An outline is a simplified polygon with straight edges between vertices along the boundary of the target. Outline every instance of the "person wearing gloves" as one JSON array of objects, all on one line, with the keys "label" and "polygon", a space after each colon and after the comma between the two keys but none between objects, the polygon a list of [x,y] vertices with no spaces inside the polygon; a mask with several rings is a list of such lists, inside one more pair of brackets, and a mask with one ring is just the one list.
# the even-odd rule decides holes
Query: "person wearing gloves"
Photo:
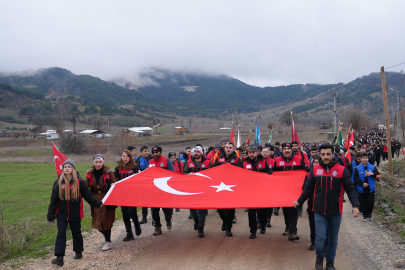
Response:
[{"label": "person wearing gloves", "polygon": [[53,185],[51,198],[47,216],[47,221],[54,223],[55,219],[57,220],[57,225],[58,231],[56,239],[54,255],[57,257],[52,259],[52,263],[63,267],[66,247],[66,230],[69,223],[72,234],[73,242],[73,250],[75,253],[74,259],[77,260],[82,258],[83,246],[83,238],[81,232],[81,220],[83,217],[82,197],[93,207],[102,207],[102,202],[93,196],[92,196],[84,180],[80,176],[76,169],[74,161],[72,159],[68,159],[62,165],[63,171]]}]

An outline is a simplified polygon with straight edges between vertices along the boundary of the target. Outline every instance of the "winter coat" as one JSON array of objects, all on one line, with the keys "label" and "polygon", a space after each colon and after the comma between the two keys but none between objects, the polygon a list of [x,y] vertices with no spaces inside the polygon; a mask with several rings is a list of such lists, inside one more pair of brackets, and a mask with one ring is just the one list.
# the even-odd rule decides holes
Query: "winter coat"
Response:
[{"label": "winter coat", "polygon": [[[84,180],[78,174],[79,186],[79,198],[75,200],[71,199],[68,201],[64,199],[60,199],[59,194],[59,180],[56,180],[53,185],[49,208],[48,209],[47,220],[50,222],[55,220],[55,218],[68,221],[72,221],[81,220],[83,217],[83,198],[91,205],[99,208],[102,204],[102,202],[94,197],[90,192]],[[72,193],[73,177],[69,182],[70,190]],[[65,186],[65,182],[63,178],[62,185]],[[64,187],[62,193],[64,198]]]},{"label": "winter coat", "polygon": [[[112,183],[115,183],[116,181],[115,177],[109,167],[103,166],[103,174],[100,179],[98,185],[94,175],[95,166],[93,166],[87,175],[85,181],[91,192],[94,197],[99,200],[102,200],[110,188]],[[110,229],[113,227],[113,223],[115,219],[115,207],[111,206],[106,206],[104,205],[98,208],[91,206],[92,222],[92,226],[93,228],[101,231]]]}]

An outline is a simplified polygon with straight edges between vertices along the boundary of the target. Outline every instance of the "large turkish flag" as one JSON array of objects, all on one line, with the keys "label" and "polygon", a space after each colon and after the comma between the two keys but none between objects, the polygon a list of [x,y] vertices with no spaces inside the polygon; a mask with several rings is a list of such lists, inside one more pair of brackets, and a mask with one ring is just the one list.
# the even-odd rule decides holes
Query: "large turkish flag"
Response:
[{"label": "large turkish flag", "polygon": [[173,208],[192,209],[216,209],[239,208],[245,209],[252,208],[292,207],[294,202],[300,196],[305,175],[305,171],[275,172],[271,175],[251,171],[228,164],[220,166],[189,175],[185,175],[155,167],[150,168],[138,174],[133,175],[114,184],[104,198],[102,202],[106,205]]},{"label": "large turkish flag", "polygon": [[60,152],[53,142],[52,141],[53,149],[54,161],[56,169],[57,174],[58,178],[59,176],[63,171],[63,170],[62,166],[64,162],[68,159],[64,154]]}]

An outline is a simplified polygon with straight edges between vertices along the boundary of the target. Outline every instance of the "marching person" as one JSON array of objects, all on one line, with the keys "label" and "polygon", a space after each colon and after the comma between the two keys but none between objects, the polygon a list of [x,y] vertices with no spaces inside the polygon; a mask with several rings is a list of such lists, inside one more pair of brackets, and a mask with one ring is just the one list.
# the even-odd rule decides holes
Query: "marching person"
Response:
[{"label": "marching person", "polygon": [[[274,147],[272,146],[268,143],[266,143],[264,148],[262,150],[262,155],[271,170],[274,166],[275,162],[274,150]],[[271,227],[271,220],[273,212],[273,208],[267,208],[267,220],[266,227]]]},{"label": "marching person", "polygon": [[[255,146],[250,146],[248,150],[248,158],[245,159],[243,163],[243,168],[254,171],[270,174],[274,173],[263,157],[263,156],[258,154],[258,148]],[[268,208],[262,208],[258,209],[249,209],[248,211],[249,225],[251,234],[250,235],[250,239],[255,239],[258,227],[257,224],[257,220],[256,216],[258,216],[261,227],[260,233],[263,234],[266,232],[266,228],[267,214]],[[263,148],[266,149],[268,152],[268,148]]]},{"label": "marching person", "polygon": [[[115,179],[116,177],[117,182],[122,180],[134,174],[138,171],[134,160],[130,151],[126,149],[123,152],[121,158],[118,163],[115,169],[114,173]],[[137,210],[137,207],[131,207],[121,206],[121,210],[126,231],[127,235],[123,240],[124,242],[133,240],[135,239],[132,232],[131,223],[131,218],[133,221],[136,235],[139,236],[141,233],[141,229],[136,210]]]},{"label": "marching person", "polygon": [[[196,146],[192,151],[193,155],[187,161],[184,166],[183,173],[185,174],[194,173],[211,168],[211,163],[209,159],[203,156],[203,152],[201,146]],[[206,217],[208,210],[206,209],[200,209],[198,210],[194,209],[190,209],[194,222],[194,230],[198,230],[198,237],[204,237],[204,229]]]},{"label": "marching person", "polygon": [[81,219],[83,218],[82,197],[92,206],[97,207],[102,207],[102,202],[91,195],[84,180],[80,178],[80,174],[76,171],[75,162],[71,159],[67,159],[62,166],[63,172],[60,174],[59,179],[54,182],[49,206],[47,216],[47,221],[54,223],[56,218],[58,231],[56,239],[54,255],[57,257],[52,259],[52,263],[63,267],[66,247],[66,230],[69,223],[72,234],[73,242],[73,250],[75,253],[74,260],[82,259],[83,245],[83,239],[81,231]]},{"label": "marching person", "polygon": [[[152,159],[152,155],[149,152],[149,150],[147,146],[142,146],[140,149],[141,155],[135,162],[136,165],[139,170],[138,172],[141,172],[147,169],[148,164],[150,159]],[[144,224],[147,223],[148,208],[146,207],[142,207],[142,218],[140,222],[140,224]]]},{"label": "marching person", "polygon": [[349,171],[341,165],[335,163],[334,157],[334,147],[330,144],[323,144],[319,147],[321,155],[321,159],[320,164],[314,166],[310,173],[306,184],[304,190],[298,200],[293,203],[294,207],[301,205],[308,199],[312,192],[314,192],[313,212],[314,210],[316,238],[315,241],[317,260],[316,258],[315,268],[319,270],[323,269],[324,249],[324,242],[327,228],[328,230],[328,249],[326,269],[331,270],[335,269],[334,264],[338,242],[338,235],[342,216],[343,204],[339,202],[343,201],[343,189],[345,190],[353,207],[353,217],[359,217],[359,204],[355,188],[352,183]]},{"label": "marching person", "polygon": [[[307,170],[307,168],[303,156],[295,155],[292,151],[292,147],[290,143],[282,143],[282,155],[276,159],[276,163],[272,170],[276,171],[280,171],[303,170]],[[288,235],[288,240],[293,241],[301,239],[297,234],[297,230],[298,214],[296,207],[283,207],[283,212],[286,228],[282,235]]]},{"label": "marching person", "polygon": [[357,189],[360,203],[363,214],[363,221],[373,220],[372,214],[374,206],[375,200],[376,182],[375,184],[376,178],[380,178],[380,173],[377,168],[377,167],[369,163],[369,158],[367,153],[361,153],[361,163],[355,167],[354,171],[353,180],[357,185]]},{"label": "marching person", "polygon": [[172,163],[174,168],[174,172],[182,173],[183,171],[184,163],[177,159],[176,153],[174,151],[170,151],[168,155],[168,157]]},{"label": "marching person", "polygon": [[[161,155],[162,151],[162,147],[156,146],[152,148],[152,157],[153,157],[149,162],[148,167],[158,167],[172,171],[174,171],[174,167],[172,163],[168,158],[164,157]],[[160,208],[151,208],[152,215],[153,221],[155,228],[155,230],[153,234],[155,236],[161,235],[162,233],[160,218]],[[173,209],[171,208],[161,208],[164,213],[166,222],[166,226],[168,230],[171,230],[172,226],[172,221],[171,223],[173,213]]]},{"label": "marching person", "polygon": [[[224,151],[219,154],[214,163],[213,166],[214,167],[227,163],[238,167],[243,168],[243,164],[242,159],[238,157],[234,150],[235,150],[234,144],[231,142],[227,142],[224,147]],[[231,231],[232,225],[236,220],[235,213],[235,209],[218,209],[218,212],[223,222],[221,229],[222,231],[226,231],[226,236],[231,237],[233,236]]]},{"label": "marching person", "polygon": [[[110,168],[104,165],[104,158],[102,154],[98,154],[93,157],[93,165],[90,171],[88,171],[85,181],[86,184],[90,190],[91,194],[98,200],[102,200],[110,188],[111,184],[116,182],[115,176]],[[98,208],[96,207],[91,207],[92,223],[92,227],[100,231],[104,236],[105,242],[102,248],[102,251],[110,250],[113,246],[111,242],[111,229],[113,225],[115,218],[115,206],[104,206],[104,205]]]}]

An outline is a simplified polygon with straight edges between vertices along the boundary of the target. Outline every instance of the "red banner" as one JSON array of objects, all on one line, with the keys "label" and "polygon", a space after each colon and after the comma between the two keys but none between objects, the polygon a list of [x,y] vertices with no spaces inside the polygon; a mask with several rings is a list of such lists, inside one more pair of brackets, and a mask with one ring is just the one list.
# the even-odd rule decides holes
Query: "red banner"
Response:
[{"label": "red banner", "polygon": [[63,171],[62,166],[65,160],[66,161],[68,159],[64,154],[60,152],[56,146],[55,146],[53,142],[52,143],[53,147],[53,151],[54,161],[56,169],[57,174],[58,178],[59,176]]},{"label": "red banner", "polygon": [[150,168],[138,174],[130,176],[113,185],[103,200],[104,205],[171,208],[194,209],[216,209],[239,208],[243,209],[256,208],[287,207],[292,207],[293,202],[297,200],[302,191],[302,187],[306,172],[302,171],[275,172],[271,175],[251,171],[226,164],[211,169],[188,175],[178,173],[155,167]]}]

